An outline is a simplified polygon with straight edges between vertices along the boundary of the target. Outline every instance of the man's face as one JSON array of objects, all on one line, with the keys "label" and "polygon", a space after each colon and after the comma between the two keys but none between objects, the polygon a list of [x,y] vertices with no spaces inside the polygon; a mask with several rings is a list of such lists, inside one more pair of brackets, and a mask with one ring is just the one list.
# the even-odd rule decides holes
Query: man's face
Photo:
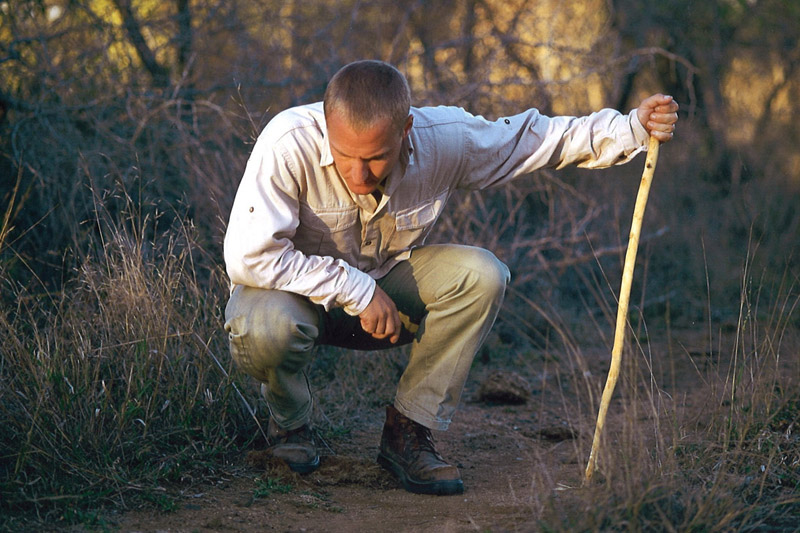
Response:
[{"label": "man's face", "polygon": [[327,118],[327,126],[332,154],[336,168],[352,193],[362,195],[370,194],[375,191],[378,185],[392,170],[398,161],[403,141],[410,131],[412,120],[411,115],[401,130],[388,119],[383,120],[365,129],[355,129],[343,118],[334,113]]}]

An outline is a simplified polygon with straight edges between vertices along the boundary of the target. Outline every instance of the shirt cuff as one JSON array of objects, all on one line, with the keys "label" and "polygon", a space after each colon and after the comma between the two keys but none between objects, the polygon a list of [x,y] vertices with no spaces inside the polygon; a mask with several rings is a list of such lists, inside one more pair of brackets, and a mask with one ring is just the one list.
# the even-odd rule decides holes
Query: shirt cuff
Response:
[{"label": "shirt cuff", "polygon": [[649,134],[645,127],[641,123],[638,117],[637,107],[629,112],[629,122],[633,136],[638,146],[646,146],[649,139]]},{"label": "shirt cuff", "polygon": [[360,315],[372,300],[376,286],[375,280],[365,273],[347,264],[347,278],[346,289],[343,293],[339,302],[342,306],[344,311],[349,315],[354,316]]}]

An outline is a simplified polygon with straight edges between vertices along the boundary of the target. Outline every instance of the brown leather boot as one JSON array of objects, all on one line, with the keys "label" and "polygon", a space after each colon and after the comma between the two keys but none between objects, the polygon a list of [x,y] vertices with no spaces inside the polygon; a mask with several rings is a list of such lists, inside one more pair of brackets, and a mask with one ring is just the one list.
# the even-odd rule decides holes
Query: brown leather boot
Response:
[{"label": "brown leather boot", "polygon": [[319,467],[320,461],[313,432],[308,424],[294,430],[285,430],[278,427],[270,416],[267,434],[269,441],[269,450],[273,456],[283,460],[291,470],[303,474],[310,473]]},{"label": "brown leather boot", "polygon": [[435,448],[430,429],[417,423],[400,413],[395,407],[390,405],[386,408],[387,416],[382,435],[379,454],[377,459],[378,463],[398,477],[407,491],[422,494],[449,495],[463,493],[463,485],[458,468],[445,462]]}]

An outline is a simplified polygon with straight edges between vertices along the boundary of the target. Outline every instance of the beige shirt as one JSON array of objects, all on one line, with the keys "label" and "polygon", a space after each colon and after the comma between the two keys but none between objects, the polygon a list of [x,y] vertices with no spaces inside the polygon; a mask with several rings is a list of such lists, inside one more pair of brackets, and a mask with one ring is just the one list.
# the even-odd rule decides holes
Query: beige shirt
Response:
[{"label": "beige shirt", "polygon": [[400,160],[384,183],[384,193],[379,203],[372,195],[353,195],[336,170],[330,150],[321,102],[286,110],[271,120],[259,137],[248,162],[234,202],[224,242],[225,265],[232,284],[289,291],[305,296],[328,309],[340,305],[351,315],[360,314],[371,301],[376,280],[385,275],[398,262],[408,258],[412,248],[422,245],[454,189],[481,189],[502,184],[540,168],[558,168],[571,164],[589,168],[602,168],[628,161],[645,148],[648,135],[633,110],[627,116],[608,108],[586,117],[546,117],[534,109],[491,122],[454,107],[411,108],[415,120]]}]

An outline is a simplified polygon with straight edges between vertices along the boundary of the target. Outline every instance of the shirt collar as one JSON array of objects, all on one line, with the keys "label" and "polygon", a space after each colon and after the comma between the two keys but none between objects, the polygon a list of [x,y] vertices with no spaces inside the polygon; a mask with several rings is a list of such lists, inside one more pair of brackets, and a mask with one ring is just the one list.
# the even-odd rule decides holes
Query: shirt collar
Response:
[{"label": "shirt collar", "polygon": [[401,149],[400,155],[399,162],[404,171],[408,165],[413,163],[413,156],[414,150],[413,146],[411,142],[411,138],[410,133],[404,140]]},{"label": "shirt collar", "polygon": [[329,142],[329,138],[327,129],[327,125],[323,114],[319,119],[320,127],[322,132],[323,138],[320,157],[320,166],[324,167],[332,165],[334,162]]},{"label": "shirt collar", "polygon": [[403,142],[401,149],[400,157],[398,163],[386,179],[384,184],[385,190],[383,191],[387,196],[391,196],[403,179],[409,166],[413,164],[413,155],[414,151],[409,134]]}]

